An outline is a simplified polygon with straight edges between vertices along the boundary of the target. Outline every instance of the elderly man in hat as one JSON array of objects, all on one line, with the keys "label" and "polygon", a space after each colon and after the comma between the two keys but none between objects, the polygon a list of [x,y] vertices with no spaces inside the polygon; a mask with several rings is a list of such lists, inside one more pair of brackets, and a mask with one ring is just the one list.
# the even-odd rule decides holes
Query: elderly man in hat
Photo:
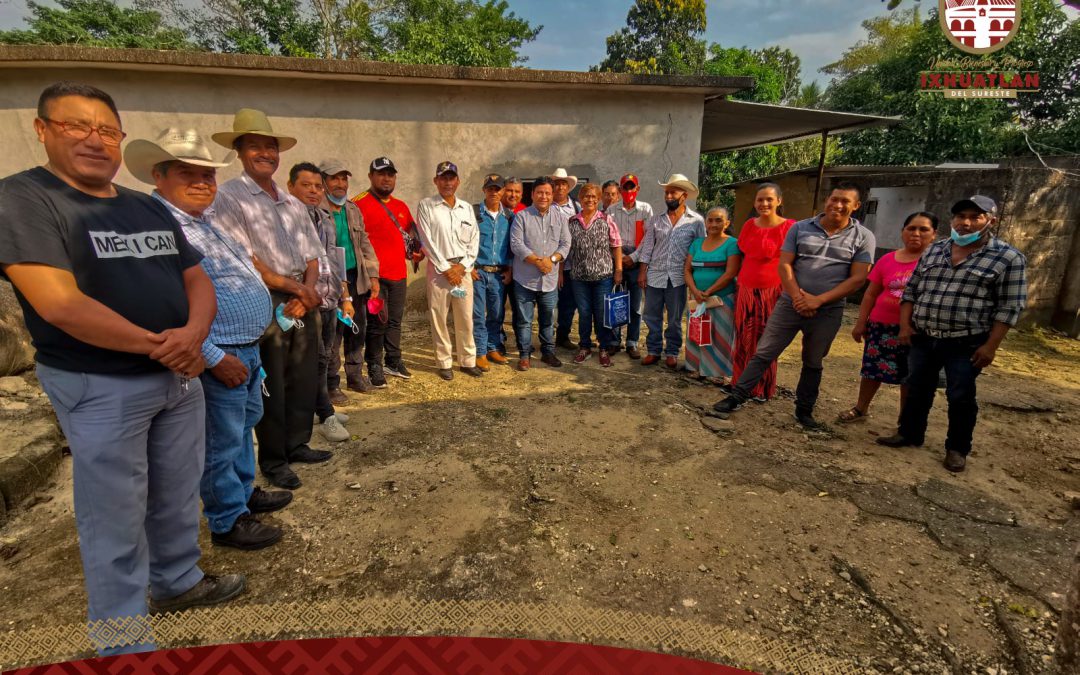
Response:
[{"label": "elderly man in hat", "polygon": [[[639,284],[639,247],[644,237],[645,225],[654,215],[651,205],[637,199],[639,188],[639,180],[635,174],[625,174],[619,182],[621,201],[606,208],[606,213],[618,224],[623,256],[622,262],[624,277],[630,299],[630,311],[629,322],[626,328],[626,349],[628,357],[635,360],[640,359],[638,343],[642,318],[641,314],[643,289]],[[622,326],[615,329],[616,340],[621,344]]]},{"label": "elderly man in hat", "polygon": [[878,443],[891,447],[920,446],[924,442],[929,412],[932,407],[940,369],[945,370],[948,420],[943,466],[951,472],[963,472],[972,444],[972,436],[977,420],[976,379],[983,369],[992,364],[1000,345],[1025,308],[1027,295],[1026,260],[1022,253],[993,235],[998,214],[996,202],[985,195],[976,195],[952,205],[951,238],[935,243],[924,253],[905,288],[901,301],[900,342],[910,344],[908,392],[896,435],[877,439]]},{"label": "elderly man in hat", "polygon": [[34,131],[48,159],[46,164],[0,179],[0,269],[13,286],[34,345],[38,379],[49,398],[72,451],[75,516],[91,623],[90,641],[103,654],[153,650],[151,627],[144,618],[149,610],[173,611],[230,600],[244,589],[243,575],[207,576],[200,569],[198,488],[204,461],[204,397],[198,375],[204,368],[203,346],[216,312],[213,284],[200,264],[201,256],[163,206],[146,195],[112,183],[121,163],[121,143],[125,137],[116,105],[105,91],[75,82],[58,82],[44,89],[38,100]]},{"label": "elderly man in hat", "polygon": [[860,189],[853,184],[841,182],[831,191],[823,213],[796,223],[790,229],[781,248],[779,271],[783,292],[768,320],[753,357],[732,388],[729,396],[713,406],[720,413],[731,413],[741,408],[750,397],[754,388],[770,366],[801,332],[802,336],[802,367],[795,397],[795,419],[802,427],[813,430],[822,427],[812,416],[819,392],[824,360],[840,327],[846,297],[863,287],[872,264],[876,245],[874,234],[851,216],[860,206]]},{"label": "elderly man in hat", "polygon": [[309,448],[318,386],[318,312],[322,301],[316,290],[319,274],[319,259],[322,251],[305,206],[272,179],[280,163],[280,152],[293,148],[297,139],[274,132],[264,112],[242,108],[235,116],[232,131],[213,134],[213,141],[237,152],[245,171],[240,176],[221,185],[214,203],[218,225],[246,249],[270,291],[275,319],[260,340],[260,352],[265,372],[264,416],[255,429],[259,447],[260,472],[274,485],[289,489],[301,487],[301,481],[290,467],[290,463],[311,463],[328,461],[333,453]]},{"label": "elderly man in hat", "polygon": [[476,365],[476,347],[473,335],[473,278],[471,273],[479,250],[479,235],[474,213],[470,204],[456,197],[460,181],[456,165],[448,160],[437,164],[433,181],[438,191],[437,195],[423,199],[417,207],[416,224],[428,260],[426,288],[438,373],[443,380],[453,379],[451,344],[447,321],[447,312],[454,312],[455,341],[461,371],[478,378],[483,373]]},{"label": "elderly man in hat", "polygon": [[[666,182],[659,183],[664,189],[666,213],[656,215],[647,221],[639,250],[629,257],[640,264],[637,280],[645,295],[644,321],[648,327],[647,354],[640,363],[646,366],[657,364],[663,355],[667,367],[675,371],[682,342],[682,321],[687,299],[687,289],[684,276],[685,258],[694,239],[705,237],[704,218],[686,205],[687,200],[697,198],[698,187],[683,174],[672,174]],[[663,330],[665,309],[667,314],[667,330]]]},{"label": "elderly man in hat", "polygon": [[474,284],[474,301],[473,308],[474,336],[478,352],[477,367],[486,371],[491,363],[506,365],[503,326],[505,314],[506,288],[511,280],[511,258],[509,236],[510,224],[514,213],[501,205],[501,193],[505,183],[499,174],[488,174],[483,184],[484,201],[475,205],[474,213],[479,230],[479,250],[472,276]]},{"label": "elderly man in hat", "polygon": [[207,368],[200,377],[206,402],[206,455],[200,490],[212,543],[251,551],[272,545],[282,538],[282,529],[259,521],[251,513],[276,511],[291,502],[292,496],[288,491],[267,492],[255,487],[255,455],[252,433],[263,412],[258,341],[272,319],[270,295],[246,251],[226,233],[215,227],[212,203],[217,193],[216,170],[229,165],[236,156],[231,151],[222,162],[215,162],[203,139],[193,130],[166,129],[155,142],[139,139],[128,144],[124,152],[127,168],[138,180],[156,186],[152,196],[163,204],[180,225],[189,242],[204,255],[201,263],[213,283],[217,298],[217,314],[201,349]]},{"label": "elderly man in hat", "polygon": [[[372,387],[380,389],[388,386],[382,362],[367,360],[369,381],[363,377],[364,355],[368,316],[367,307],[369,299],[378,299],[380,294],[380,263],[365,228],[365,223],[359,207],[348,199],[349,181],[352,174],[341,160],[325,159],[319,166],[325,185],[325,192],[321,207],[332,216],[336,237],[336,246],[343,250],[347,287],[346,299],[359,310],[352,316],[356,329],[340,325],[331,353],[328,387],[339,392],[341,345],[344,344],[346,383],[348,389],[363,393],[369,392]],[[369,318],[376,321],[380,320],[377,312]]]},{"label": "elderly man in hat", "polygon": [[[573,283],[565,262],[559,266],[559,280],[555,342],[558,347],[576,352],[578,347],[570,338],[574,318],[577,313],[577,304],[573,289]],[[569,195],[578,182],[577,176],[569,175],[565,168],[559,167],[548,178],[551,183],[553,195],[551,207],[569,218],[581,211],[581,204]]]}]

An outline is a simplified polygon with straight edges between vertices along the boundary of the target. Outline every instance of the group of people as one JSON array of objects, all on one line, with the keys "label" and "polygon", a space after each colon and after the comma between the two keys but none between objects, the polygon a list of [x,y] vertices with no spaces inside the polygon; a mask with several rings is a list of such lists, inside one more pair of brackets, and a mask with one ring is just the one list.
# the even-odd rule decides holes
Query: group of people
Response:
[{"label": "group of people", "polygon": [[[797,223],[781,216],[783,195],[773,183],[758,188],[753,216],[734,237],[727,209],[713,208],[703,217],[688,206],[698,187],[681,173],[663,182],[664,210],[657,214],[638,198],[638,176],[582,185],[563,168],[531,181],[528,207],[522,180],[488,174],[475,207],[457,196],[460,175],[454,162],[439,162],[432,177],[436,194],[419,202],[415,216],[394,194],[398,172],[391,158],[377,157],[367,166],[368,189],[350,198],[351,165],[336,159],[294,163],[283,187],[276,178],[282,155],[298,140],[274,131],[264,112],[244,108],[235,114],[232,129],[209,135],[228,154],[219,162],[198,130],[173,128],[127,144],[116,105],[106,91],[62,81],[43,90],[33,128],[48,157],[47,164],[0,179],[0,269],[14,287],[37,352],[37,373],[72,449],[76,518],[91,621],[122,621],[90,630],[103,654],[153,649],[149,625],[127,619],[226,601],[243,591],[244,576],[203,574],[198,543],[200,500],[214,544],[255,551],[280,541],[283,531],[256,516],[287,507],[301,482],[292,465],[328,461],[333,452],[309,447],[316,427],[328,441],[347,440],[344,389],[364,394],[387,386],[387,377],[411,378],[400,348],[409,266],[426,265],[426,297],[438,376],[451,381],[455,348],[460,371],[478,378],[495,366],[509,366],[504,307],[510,306],[519,371],[531,369],[535,317],[542,364],[561,367],[556,348],[569,349],[579,365],[597,352],[602,367],[624,348],[629,358],[677,370],[688,303],[703,327],[686,346],[686,368],[730,391],[714,408],[725,414],[776,394],[776,359],[801,331],[803,364],[795,401],[797,421],[812,429],[824,358],[840,326],[845,299],[870,281],[852,337],[866,342],[859,399],[839,421],[864,419],[880,382],[901,384],[903,405],[897,433],[878,441],[894,447],[923,444],[939,371],[945,369],[949,407],[946,468],[962,470],[976,420],[975,380],[1025,306],[1024,256],[990,233],[998,212],[992,199],[978,195],[954,205],[951,238],[934,243],[937,220],[931,213],[912,214],[902,228],[903,248],[874,263],[875,236],[851,216],[860,208],[859,188],[843,183],[832,190],[823,213]],[[626,323],[609,321],[604,305],[624,289],[630,302]],[[154,187],[149,195],[113,184],[122,160],[135,179]],[[218,185],[215,172],[239,158],[242,175]],[[257,470],[280,491],[255,487]],[[644,355],[638,350],[643,320],[648,329]],[[569,339],[576,314],[579,341]]]}]

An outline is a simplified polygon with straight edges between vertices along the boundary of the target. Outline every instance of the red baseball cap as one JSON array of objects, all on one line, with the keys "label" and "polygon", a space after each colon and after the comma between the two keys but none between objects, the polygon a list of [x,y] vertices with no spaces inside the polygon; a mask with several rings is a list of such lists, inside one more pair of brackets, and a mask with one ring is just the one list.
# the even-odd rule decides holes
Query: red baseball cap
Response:
[{"label": "red baseball cap", "polygon": [[638,187],[641,184],[636,175],[632,174],[626,174],[620,179],[619,184],[621,188],[625,187],[627,183],[631,183],[634,188]]}]

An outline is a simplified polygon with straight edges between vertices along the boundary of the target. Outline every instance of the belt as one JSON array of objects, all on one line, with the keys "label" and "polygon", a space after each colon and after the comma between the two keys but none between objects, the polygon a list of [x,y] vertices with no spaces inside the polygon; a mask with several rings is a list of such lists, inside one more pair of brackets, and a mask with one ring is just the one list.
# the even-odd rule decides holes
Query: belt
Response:
[{"label": "belt", "polygon": [[503,271],[505,267],[496,265],[478,265],[478,268],[483,271],[493,273],[498,273]]},{"label": "belt", "polygon": [[257,339],[251,342],[243,344],[219,344],[215,346],[224,349],[240,349],[252,347],[258,345],[261,340]]},{"label": "belt", "polygon": [[991,331],[985,329],[964,329],[953,331],[945,331],[920,328],[919,331],[930,337],[937,339],[943,339],[967,337],[978,335],[987,334]]}]

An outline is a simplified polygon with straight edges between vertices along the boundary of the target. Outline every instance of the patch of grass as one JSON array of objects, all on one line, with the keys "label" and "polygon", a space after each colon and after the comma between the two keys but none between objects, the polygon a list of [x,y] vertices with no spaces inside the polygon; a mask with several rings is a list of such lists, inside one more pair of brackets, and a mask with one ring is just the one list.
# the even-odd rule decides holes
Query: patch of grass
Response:
[{"label": "patch of grass", "polygon": [[509,408],[495,408],[491,410],[491,417],[497,420],[505,420],[509,418],[511,412]]}]

